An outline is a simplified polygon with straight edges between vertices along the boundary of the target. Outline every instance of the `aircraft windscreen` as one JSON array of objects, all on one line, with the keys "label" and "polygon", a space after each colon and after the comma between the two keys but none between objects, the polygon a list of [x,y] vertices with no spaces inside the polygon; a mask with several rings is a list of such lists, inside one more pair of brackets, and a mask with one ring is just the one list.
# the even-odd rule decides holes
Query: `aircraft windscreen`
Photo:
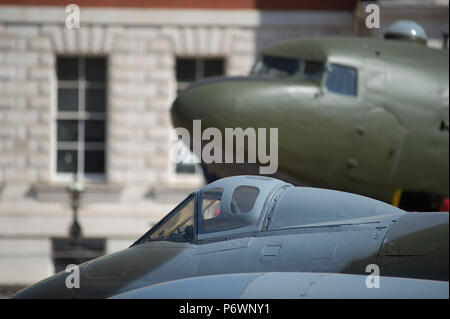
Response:
[{"label": "aircraft windscreen", "polygon": [[301,63],[299,59],[288,58],[271,56],[264,56],[259,60],[257,61],[252,71],[252,74],[257,75],[266,75],[283,78],[298,77],[300,70]]},{"label": "aircraft windscreen", "polygon": [[302,69],[302,64],[300,59],[270,56],[262,56],[255,64],[252,70],[251,74],[256,75],[263,75],[281,78],[293,78],[311,81],[320,84],[325,68],[323,62],[309,60],[303,62],[304,66]]},{"label": "aircraft windscreen", "polygon": [[191,242],[194,238],[194,206],[195,201],[193,196],[189,201],[177,209],[177,211],[171,215],[168,219],[152,231],[147,241],[150,240],[150,241],[161,240],[179,242]]},{"label": "aircraft windscreen", "polygon": [[302,76],[302,79],[309,80],[320,84],[324,70],[324,64],[323,62],[313,61],[306,61],[304,69]]}]

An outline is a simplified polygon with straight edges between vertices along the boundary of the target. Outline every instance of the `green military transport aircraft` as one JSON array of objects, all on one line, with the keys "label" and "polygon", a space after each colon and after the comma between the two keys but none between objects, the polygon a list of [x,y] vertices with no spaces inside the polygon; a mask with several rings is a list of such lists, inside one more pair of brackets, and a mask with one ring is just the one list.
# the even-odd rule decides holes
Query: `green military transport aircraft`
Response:
[{"label": "green military transport aircraft", "polygon": [[[448,48],[439,49],[426,47],[426,34],[420,26],[411,21],[400,21],[392,26],[384,39],[349,37],[324,37],[287,41],[267,47],[260,52],[249,76],[212,78],[194,83],[179,94],[172,107],[173,126],[186,128],[192,132],[193,120],[200,119],[203,128],[214,127],[224,132],[225,128],[278,128],[278,170],[273,176],[301,185],[331,188],[360,194],[379,199],[408,210],[426,211],[437,210],[442,200],[449,195],[449,56]],[[201,163],[208,181],[227,176],[243,174],[259,174],[258,163]]]}]

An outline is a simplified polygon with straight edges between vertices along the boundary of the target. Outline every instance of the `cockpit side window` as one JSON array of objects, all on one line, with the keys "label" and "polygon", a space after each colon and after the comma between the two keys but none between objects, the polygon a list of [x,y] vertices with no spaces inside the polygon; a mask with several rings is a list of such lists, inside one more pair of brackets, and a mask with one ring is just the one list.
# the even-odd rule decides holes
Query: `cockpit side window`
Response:
[{"label": "cockpit side window", "polygon": [[157,228],[151,230],[148,237],[143,241],[163,241],[186,242],[191,242],[195,239],[194,226],[194,215],[195,199],[192,195],[189,201],[189,199],[176,208],[176,211],[172,213],[168,219],[155,227]]},{"label": "cockpit side window", "polygon": [[266,55],[259,59],[252,70],[252,74],[257,75],[267,75],[280,78],[298,78],[300,71],[301,64],[299,59],[280,57]]},{"label": "cockpit side window", "polygon": [[333,64],[328,65],[328,73],[325,86],[327,91],[349,96],[357,96],[357,71],[355,68],[341,65]]},{"label": "cockpit side window", "polygon": [[223,192],[223,188],[214,188],[203,192],[202,197],[202,211],[201,209],[203,221],[204,220],[208,220],[216,217],[219,216],[220,212],[221,199]]},{"label": "cockpit side window", "polygon": [[249,186],[238,186],[233,192],[231,203],[231,211],[235,214],[240,214],[247,213],[252,210],[252,209],[259,194],[259,190],[257,187]]},{"label": "cockpit side window", "polygon": [[224,231],[248,226],[255,223],[254,217],[251,213],[254,207],[260,192],[257,187],[249,186],[237,186],[232,193],[226,193],[223,188],[214,188],[203,191],[200,195],[200,201],[201,205],[198,223],[198,234],[205,234]]}]

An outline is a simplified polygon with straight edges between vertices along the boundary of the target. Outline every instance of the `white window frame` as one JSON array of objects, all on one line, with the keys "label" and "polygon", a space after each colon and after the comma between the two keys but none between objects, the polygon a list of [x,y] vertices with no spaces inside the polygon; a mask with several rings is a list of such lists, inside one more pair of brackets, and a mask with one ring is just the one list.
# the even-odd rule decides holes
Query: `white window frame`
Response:
[{"label": "white window frame", "polygon": [[[52,145],[51,149],[52,155],[52,163],[51,167],[52,173],[52,180],[59,182],[69,182],[73,180],[73,173],[65,172],[58,172],[58,150],[62,150],[66,149],[77,150],[77,173],[79,180],[105,182],[107,178],[108,167],[107,166],[107,153],[108,131],[107,127],[108,109],[108,89],[109,84],[108,73],[108,57],[104,55],[69,55],[59,54],[55,56],[55,69],[54,84],[52,89],[54,93],[52,119]],[[102,150],[104,153],[104,173],[84,173],[84,159],[86,147],[84,139],[84,128],[86,120],[103,120],[105,125],[105,142],[89,142],[89,150]],[[97,83],[87,83],[92,81],[86,81],[84,77],[84,62],[86,58],[105,58],[106,70],[105,80],[103,84]],[[85,112],[85,96],[87,88],[100,88],[105,90],[105,112]],[[78,111],[58,111],[58,88],[78,88]],[[57,59],[61,57],[74,58],[78,59],[78,80],[59,80],[57,73]],[[57,124],[58,120],[76,120],[78,123],[78,137],[76,142],[57,142]]]}]

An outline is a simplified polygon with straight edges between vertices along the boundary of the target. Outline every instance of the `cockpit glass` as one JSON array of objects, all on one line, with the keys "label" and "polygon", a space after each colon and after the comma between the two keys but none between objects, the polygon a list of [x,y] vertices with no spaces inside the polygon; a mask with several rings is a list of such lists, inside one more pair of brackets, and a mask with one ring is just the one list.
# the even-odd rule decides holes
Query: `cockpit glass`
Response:
[{"label": "cockpit glass", "polygon": [[203,220],[208,220],[216,217],[219,216],[220,212],[220,208],[221,200],[223,192],[223,188],[214,188],[203,192],[202,197],[202,214]]},{"label": "cockpit glass", "polygon": [[223,188],[219,187],[205,190],[201,194],[201,209],[199,214],[198,227],[198,231],[199,235],[245,227],[254,224],[255,222],[251,213],[254,209],[256,203],[260,192],[257,187],[249,186],[236,186],[230,196],[225,194]]},{"label": "cockpit glass", "polygon": [[325,86],[328,91],[343,95],[352,96],[357,96],[357,70],[354,68],[341,65],[334,64],[330,64],[328,68],[328,75],[326,81]]},{"label": "cockpit glass", "polygon": [[238,186],[233,192],[231,203],[231,211],[236,214],[246,213],[252,210],[253,207],[259,194],[259,189],[255,187],[249,186]]},{"label": "cockpit glass", "polygon": [[173,213],[170,218],[165,221],[154,230],[153,229],[147,241],[152,241],[157,240],[165,241],[184,242],[190,242],[194,240],[194,206],[195,201],[193,196],[185,204],[179,207],[177,212]]},{"label": "cockpit glass", "polygon": [[316,61],[306,61],[302,77],[303,79],[311,81],[318,83],[322,82],[321,81],[324,70],[324,63]]},{"label": "cockpit glass", "polygon": [[270,56],[264,56],[257,61],[252,71],[252,74],[257,75],[267,75],[275,77],[285,78],[296,77],[299,75],[300,69],[301,64],[299,59],[289,58]]}]

